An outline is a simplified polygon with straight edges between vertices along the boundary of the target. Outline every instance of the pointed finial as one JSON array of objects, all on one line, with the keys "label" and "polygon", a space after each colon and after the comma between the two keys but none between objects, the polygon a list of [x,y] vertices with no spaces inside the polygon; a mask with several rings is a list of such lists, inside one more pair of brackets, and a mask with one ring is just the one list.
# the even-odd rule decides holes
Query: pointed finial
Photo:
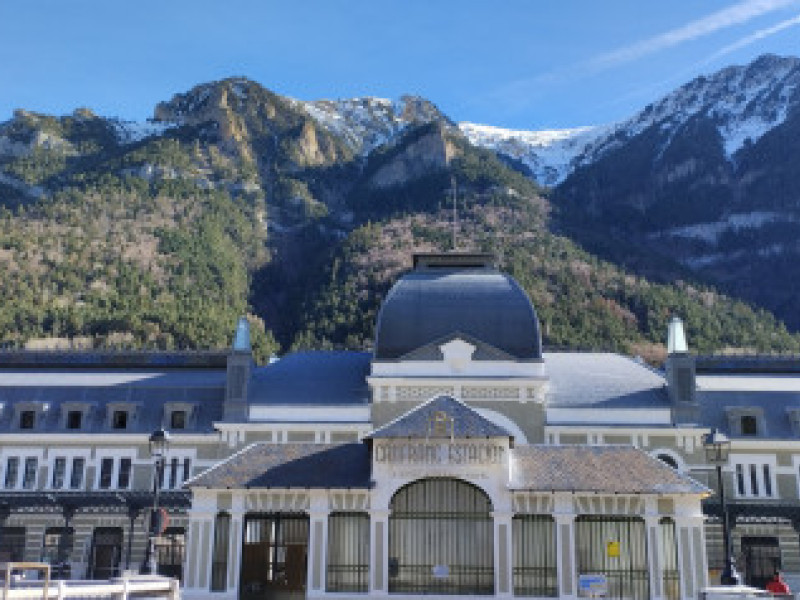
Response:
[{"label": "pointed finial", "polygon": [[240,317],[237,323],[232,349],[235,351],[247,352],[251,351],[249,322],[246,317]]},{"label": "pointed finial", "polygon": [[678,317],[674,315],[669,324],[668,331],[667,350],[668,354],[683,354],[688,353],[688,346],[684,329],[683,321]]}]

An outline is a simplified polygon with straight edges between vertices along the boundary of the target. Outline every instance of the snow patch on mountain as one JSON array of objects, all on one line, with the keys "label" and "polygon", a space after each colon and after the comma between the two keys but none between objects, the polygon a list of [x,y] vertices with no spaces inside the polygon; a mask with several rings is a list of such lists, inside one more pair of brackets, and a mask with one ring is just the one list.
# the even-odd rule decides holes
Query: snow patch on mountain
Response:
[{"label": "snow patch on mountain", "polygon": [[149,137],[162,135],[170,128],[176,127],[177,123],[151,121],[143,122],[125,121],[117,119],[109,119],[109,122],[115,130],[118,140],[122,144],[132,144],[143,140]]},{"label": "snow patch on mountain", "polygon": [[398,104],[388,99],[371,97],[333,100],[303,101],[294,101],[322,126],[341,138],[358,154],[365,155],[375,148],[385,143],[404,129],[409,123],[400,118],[401,111]]},{"label": "snow patch on mountain", "polygon": [[656,234],[658,236],[665,236],[700,240],[713,244],[717,243],[721,235],[729,231],[736,232],[747,229],[757,229],[769,224],[777,222],[798,222],[796,218],[788,214],[769,211],[754,211],[747,213],[734,213],[721,220],[713,222],[707,222],[672,228]]},{"label": "snow patch on mountain", "polygon": [[489,149],[517,160],[524,164],[539,183],[545,185],[556,185],[572,172],[578,157],[585,153],[589,146],[608,131],[608,126],[593,126],[537,131],[515,130],[466,122],[461,122],[459,127],[463,134],[475,145]]}]

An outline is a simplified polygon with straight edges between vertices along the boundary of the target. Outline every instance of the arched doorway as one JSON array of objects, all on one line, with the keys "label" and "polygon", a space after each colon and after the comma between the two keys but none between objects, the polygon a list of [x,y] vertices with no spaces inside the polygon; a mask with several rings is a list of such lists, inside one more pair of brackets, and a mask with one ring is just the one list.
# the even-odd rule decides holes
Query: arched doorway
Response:
[{"label": "arched doorway", "polygon": [[448,478],[430,478],[416,481],[400,488],[390,502],[389,535],[389,592],[419,594],[490,595],[494,593],[494,569],[492,504],[487,494],[476,486],[460,480]]}]

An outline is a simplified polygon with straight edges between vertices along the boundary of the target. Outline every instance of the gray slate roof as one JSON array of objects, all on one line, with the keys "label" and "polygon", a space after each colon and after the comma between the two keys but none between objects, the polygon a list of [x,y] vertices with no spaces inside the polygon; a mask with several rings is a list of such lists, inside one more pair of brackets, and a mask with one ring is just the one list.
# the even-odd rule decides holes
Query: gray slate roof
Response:
[{"label": "gray slate roof", "polygon": [[405,275],[392,287],[381,308],[376,325],[375,360],[396,360],[435,341],[460,331],[519,360],[541,360],[541,340],[538,318],[528,297],[514,279],[492,268],[444,268],[420,268]]},{"label": "gray slate roof", "polygon": [[371,486],[370,449],[364,443],[351,443],[336,445],[327,445],[308,443],[293,443],[285,444],[255,443],[187,482],[188,487],[203,487],[219,489],[232,488],[367,488]]},{"label": "gray slate roof", "polygon": [[550,379],[549,406],[606,408],[667,408],[671,405],[665,388],[666,382],[662,375],[643,364],[622,355],[610,353],[549,352],[544,354],[545,370]]},{"label": "gray slate roof", "polygon": [[[0,368],[0,403],[3,409],[0,415],[0,431],[30,435],[38,432],[83,434],[100,432],[127,433],[149,433],[163,425],[165,416],[164,405],[169,402],[189,402],[195,405],[195,413],[183,433],[213,431],[212,423],[222,418],[226,372],[224,368],[192,369],[187,368],[169,369],[98,368],[94,369],[64,366],[59,368]],[[34,402],[47,408],[33,430],[20,430],[15,418],[14,404],[22,402]],[[135,416],[124,431],[108,428],[108,404],[116,402],[131,403],[135,408]],[[64,429],[64,403],[88,403],[91,408],[79,431]]]},{"label": "gray slate roof", "polygon": [[591,492],[621,494],[704,494],[710,492],[707,488],[687,476],[683,475],[643,451],[629,446],[549,445],[521,445],[512,450],[511,480],[509,486],[512,490]]},{"label": "gray slate roof", "polygon": [[697,398],[700,404],[700,421],[705,426],[718,428],[729,437],[745,439],[754,436],[741,436],[731,430],[727,410],[733,408],[751,408],[756,407],[761,409],[764,421],[764,434],[758,437],[776,439],[797,439],[797,435],[793,430],[787,409],[792,408],[800,409],[800,393],[796,392],[760,391],[697,391]]},{"label": "gray slate roof", "polygon": [[509,432],[488,420],[466,404],[448,396],[440,396],[422,404],[396,419],[375,430],[366,437],[370,439],[393,438],[411,438],[442,437],[432,432],[432,420],[436,413],[444,413],[448,419],[452,419],[452,428],[446,428],[446,437],[465,438],[513,437]]},{"label": "gray slate roof", "polygon": [[311,405],[366,405],[369,400],[369,390],[366,379],[370,369],[371,354],[366,352],[334,351],[303,351],[289,354],[285,357],[271,364],[253,370],[248,385],[248,400],[251,405],[294,405],[298,404]]}]

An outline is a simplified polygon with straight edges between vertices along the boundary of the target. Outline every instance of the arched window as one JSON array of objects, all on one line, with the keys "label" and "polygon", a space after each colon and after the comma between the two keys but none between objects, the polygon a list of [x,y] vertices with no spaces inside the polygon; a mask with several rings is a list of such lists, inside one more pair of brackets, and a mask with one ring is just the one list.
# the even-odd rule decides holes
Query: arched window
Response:
[{"label": "arched window", "polygon": [[657,454],[657,458],[672,468],[678,471],[679,467],[677,461],[673,457],[669,455],[664,453]]},{"label": "arched window", "polygon": [[394,496],[390,504],[389,535],[389,593],[429,594],[490,595],[494,593],[493,525],[491,515],[492,505],[488,495],[476,486],[460,480],[445,478],[431,478],[417,481],[403,487]]}]

